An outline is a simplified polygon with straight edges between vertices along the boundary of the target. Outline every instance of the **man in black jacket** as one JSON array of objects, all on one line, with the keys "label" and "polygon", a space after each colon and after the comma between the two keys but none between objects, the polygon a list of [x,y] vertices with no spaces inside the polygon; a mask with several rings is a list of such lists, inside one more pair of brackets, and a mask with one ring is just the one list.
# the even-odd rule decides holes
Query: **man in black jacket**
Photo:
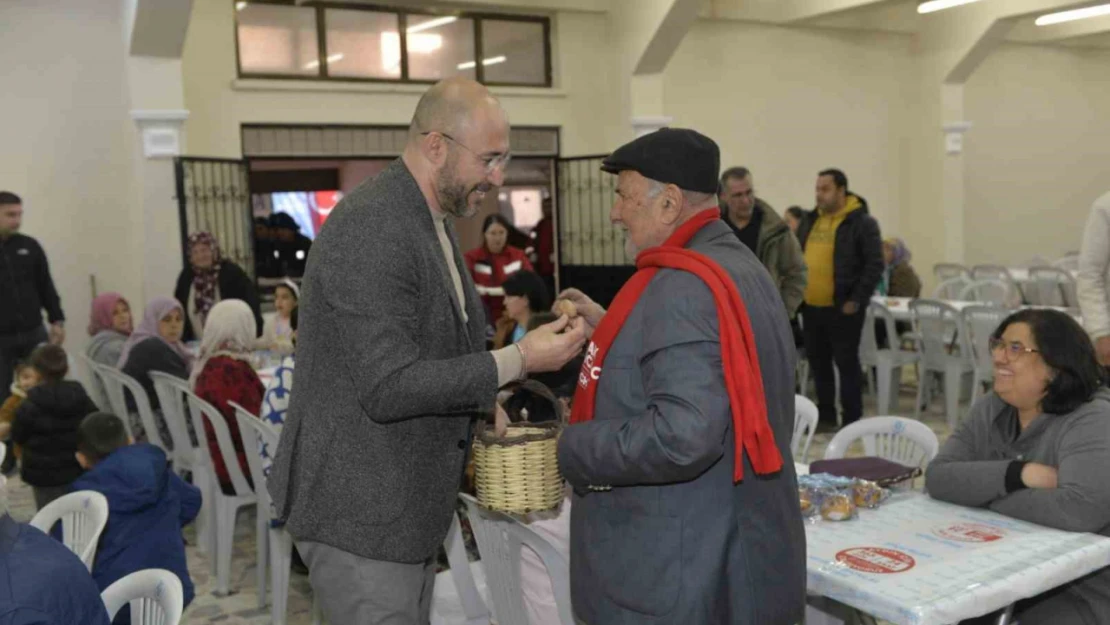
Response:
[{"label": "man in black jacket", "polygon": [[[0,403],[9,396],[13,370],[17,362],[26,358],[37,345],[47,341],[60,345],[64,339],[64,316],[58,295],[51,277],[45,252],[35,239],[19,233],[23,211],[20,197],[10,192],[0,190]],[[48,336],[42,321],[42,309],[47,311],[51,328]]]},{"label": "man in black jacket", "polygon": [[854,422],[862,416],[861,367],[858,351],[867,307],[884,270],[881,234],[876,220],[869,215],[866,203],[862,198],[849,192],[847,178],[841,170],[831,169],[820,172],[816,188],[817,208],[806,215],[797,231],[809,272],[804,298],[803,321],[806,354],[814,374],[821,426],[835,428],[836,420],[834,360],[840,375],[840,396],[844,425]]}]

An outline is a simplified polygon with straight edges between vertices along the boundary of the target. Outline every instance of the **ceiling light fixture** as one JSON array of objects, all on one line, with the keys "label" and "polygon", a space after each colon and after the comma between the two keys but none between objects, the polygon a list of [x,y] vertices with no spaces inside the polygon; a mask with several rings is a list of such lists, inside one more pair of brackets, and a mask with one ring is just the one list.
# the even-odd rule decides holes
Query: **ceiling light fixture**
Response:
[{"label": "ceiling light fixture", "polygon": [[[338,62],[344,58],[344,53],[336,53],[327,57],[328,64]],[[318,68],[320,63],[319,60],[315,60],[308,63],[304,66],[304,69],[311,69]]]},{"label": "ceiling light fixture", "polygon": [[410,34],[419,32],[442,26],[456,22],[459,18],[455,16],[447,16],[426,21],[407,28],[406,32]]},{"label": "ceiling light fixture", "polygon": [[929,0],[931,1],[921,3],[917,8],[918,14],[926,14],[975,2],[979,0]]},{"label": "ceiling light fixture", "polygon": [[1049,14],[1038,17],[1035,21],[1036,26],[1044,26],[1091,18],[1101,16],[1110,15],[1110,4],[1089,7]]},{"label": "ceiling light fixture", "polygon": [[240,2],[236,2],[235,7],[237,11],[241,11],[247,7],[248,3],[249,2],[243,1],[238,1]]},{"label": "ceiling light fixture", "polygon": [[[497,56],[483,59],[482,64],[485,66],[493,65],[503,63],[507,61],[507,56]],[[469,61],[458,64],[457,67],[460,70],[472,69],[476,67],[476,61]]]}]

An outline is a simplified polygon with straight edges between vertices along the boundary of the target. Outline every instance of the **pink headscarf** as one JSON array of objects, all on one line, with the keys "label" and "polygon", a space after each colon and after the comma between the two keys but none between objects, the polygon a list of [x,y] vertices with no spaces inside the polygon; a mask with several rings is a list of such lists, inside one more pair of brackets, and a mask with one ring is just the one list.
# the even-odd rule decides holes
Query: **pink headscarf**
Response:
[{"label": "pink headscarf", "polygon": [[147,304],[142,321],[123,345],[117,367],[121,369],[126,365],[128,357],[135,345],[149,338],[157,338],[178,353],[185,361],[187,368],[191,365],[193,358],[180,340],[173,342],[168,341],[159,334],[159,321],[175,309],[184,313],[182,306],[176,299],[168,297],[156,297]]},{"label": "pink headscarf", "polygon": [[90,314],[90,321],[87,329],[89,336],[95,336],[101,332],[107,330],[117,331],[113,324],[113,315],[116,304],[121,301],[130,307],[126,299],[121,294],[114,292],[108,292],[98,295],[92,302]]}]

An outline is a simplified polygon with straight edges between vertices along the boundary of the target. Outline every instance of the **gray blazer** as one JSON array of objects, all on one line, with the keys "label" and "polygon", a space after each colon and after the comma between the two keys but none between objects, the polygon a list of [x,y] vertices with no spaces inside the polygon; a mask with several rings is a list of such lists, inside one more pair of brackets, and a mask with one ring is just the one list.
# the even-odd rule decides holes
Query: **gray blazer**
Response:
[{"label": "gray blazer", "polygon": [[[709,289],[696,275],[676,270],[660,270],[646,289],[610,349],[600,376],[594,421],[567,427],[559,443],[559,466],[576,491],[571,514],[571,581],[574,610],[589,625],[793,624],[802,621],[805,601],[805,537],[790,446],[794,417],[794,344],[784,305],[764,266],[721,220],[702,229],[687,247],[712,257],[731,274],[748,309],[761,367],[770,424],[785,465],[780,473],[758,477],[745,457],[743,482],[733,484],[734,448],[730,403],[724,386],[716,307]],[[590,492],[588,485],[614,487],[606,492]]]},{"label": "gray blazer", "polygon": [[[979,400],[972,408],[969,415],[946,441],[926,472],[926,487],[933,498],[961,505],[986,508],[1011,517],[1062,530],[1110,535],[1110,390],[1103,388],[1092,399],[1068,415],[1041,415],[1018,435],[1017,411],[993,392]],[[1067,585],[1046,600],[1074,612],[1084,613],[1090,625],[1110,623],[1110,566]],[[1014,460],[1044,464],[1058,469],[1058,487],[1053,489],[1022,489],[1007,493],[1006,472]]]},{"label": "gray blazer", "polygon": [[294,538],[327,544],[366,558],[411,563],[430,558],[445,538],[466,460],[472,421],[492,411],[498,387],[494,357],[484,349],[484,312],[448,222],[455,263],[463,280],[469,324],[464,324],[428,205],[402,160],[396,160],[375,179],[356,188],[332,213],[314,244],[301,290],[296,385],[268,486],[278,514]]}]

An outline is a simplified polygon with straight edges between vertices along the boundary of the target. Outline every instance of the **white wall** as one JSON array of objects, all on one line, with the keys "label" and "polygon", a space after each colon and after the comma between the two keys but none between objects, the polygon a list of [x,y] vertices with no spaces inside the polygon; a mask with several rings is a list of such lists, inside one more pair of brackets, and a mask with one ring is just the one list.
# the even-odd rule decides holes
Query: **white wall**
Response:
[{"label": "white wall", "polygon": [[752,169],[757,193],[781,212],[793,203],[812,209],[817,171],[834,166],[846,172],[852,189],[866,197],[885,234],[898,234],[901,137],[910,103],[904,94],[913,69],[909,37],[891,34],[811,29],[790,29],[740,22],[699,20],[684,40],[666,70],[666,108],[675,125],[694,128],[718,141],[722,152],[722,168],[740,164]]},{"label": "white wall", "polygon": [[66,348],[76,350],[83,347],[91,293],[90,276],[95,276],[99,291],[120,290],[141,311],[141,279],[130,211],[138,199],[132,173],[136,134],[128,115],[124,37],[121,22],[122,6],[118,0],[36,0],[32,2],[0,2],[0,59],[4,59],[4,87],[0,92],[0,187],[23,196],[25,212],[23,232],[38,239],[46,250],[68,320]]},{"label": "white wall", "polygon": [[1017,263],[1039,254],[1051,260],[1078,248],[1091,202],[1110,189],[1110,50],[1098,50],[1007,44],[995,51],[971,78],[966,87],[966,112],[974,125],[966,136],[966,259],[968,263]]},{"label": "white wall", "polygon": [[[281,81],[284,90],[233,89],[236,72],[233,3],[223,0],[195,0],[183,58],[186,107],[191,111],[187,129],[189,152],[199,156],[241,157],[240,125],[253,122],[304,123],[408,124],[423,86],[370,86],[347,83],[300,83],[288,91],[290,81]],[[556,89],[494,89],[515,125],[561,125],[564,156],[611,150],[608,135],[613,132],[615,101],[607,95],[616,76],[609,76],[611,51],[606,42],[606,15],[562,11],[553,17],[553,67],[556,77]]]}]

